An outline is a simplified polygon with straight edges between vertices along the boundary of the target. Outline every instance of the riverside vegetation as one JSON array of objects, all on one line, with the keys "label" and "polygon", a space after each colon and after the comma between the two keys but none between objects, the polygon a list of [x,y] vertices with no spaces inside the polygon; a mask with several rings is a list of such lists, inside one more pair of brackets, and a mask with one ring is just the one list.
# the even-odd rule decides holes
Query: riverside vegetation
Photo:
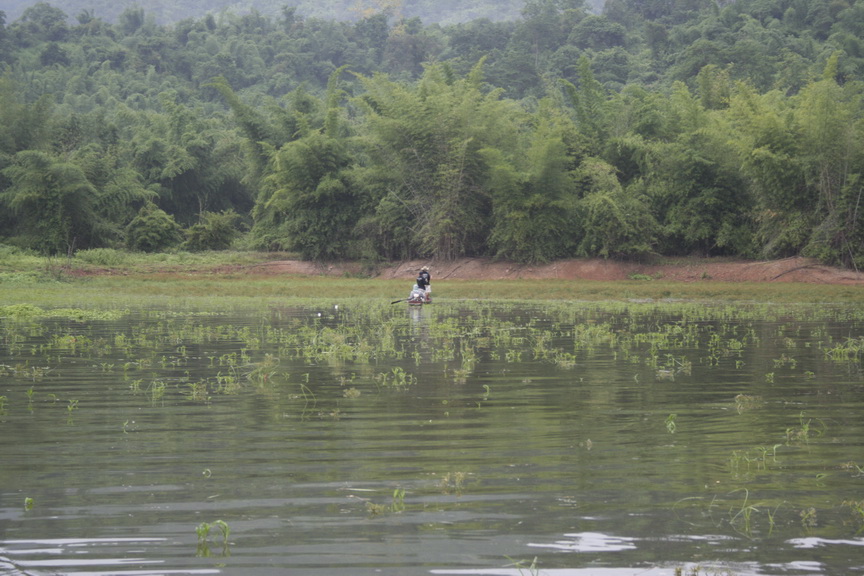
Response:
[{"label": "riverside vegetation", "polygon": [[35,3],[9,24],[0,16],[0,241],[52,255],[106,247],[145,251],[222,249],[289,250],[307,259],[390,260],[481,256],[528,262],[577,257],[630,257],[700,255],[773,258],[804,254],[828,264],[860,269],[864,263],[862,84],[864,12],[862,0],[606,1],[602,12],[582,0],[528,0],[515,21],[429,24],[400,15],[397,1],[342,22],[305,17],[292,7],[276,13],[224,13],[159,25],[136,5],[109,21],[89,7],[71,15],[48,3]]},{"label": "riverside vegetation", "polygon": [[[331,298],[340,302],[356,299],[384,300],[403,295],[411,279],[397,280],[358,275],[340,277],[296,275],[257,275],[249,271],[252,266],[297,255],[278,253],[231,251],[137,253],[105,248],[78,251],[72,258],[47,257],[30,250],[0,246],[0,283],[3,287],[5,302],[43,304],[58,307],[75,306],[89,308],[106,302],[110,305],[120,302],[164,304],[167,297],[177,305],[202,304],[218,299],[220,306],[232,305],[297,302],[307,299]],[[859,286],[798,283],[732,282],[709,281],[692,283],[676,282],[653,278],[611,282],[600,281],[479,279],[447,280],[446,295],[448,299],[551,300],[685,299],[689,300],[722,301],[860,303],[864,298]]]}]

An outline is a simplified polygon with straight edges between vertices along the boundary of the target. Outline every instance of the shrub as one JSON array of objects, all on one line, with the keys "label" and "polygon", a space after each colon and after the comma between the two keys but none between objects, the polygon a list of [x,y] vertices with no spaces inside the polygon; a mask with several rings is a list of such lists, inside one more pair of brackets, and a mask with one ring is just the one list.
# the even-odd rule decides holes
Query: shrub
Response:
[{"label": "shrub", "polygon": [[97,249],[81,250],[76,253],[76,258],[82,261],[93,265],[102,266],[122,266],[128,262],[128,255],[124,252],[113,249],[105,248],[95,248]]},{"label": "shrub", "polygon": [[190,251],[224,250],[230,247],[232,242],[239,234],[236,224],[239,218],[238,214],[231,209],[220,213],[204,212],[198,222],[186,230],[186,241],[183,248]]},{"label": "shrub", "polygon": [[127,245],[130,249],[145,252],[157,252],[171,247],[179,243],[182,239],[181,229],[172,216],[163,211],[154,204],[149,202],[140,209],[138,215],[127,225]]}]

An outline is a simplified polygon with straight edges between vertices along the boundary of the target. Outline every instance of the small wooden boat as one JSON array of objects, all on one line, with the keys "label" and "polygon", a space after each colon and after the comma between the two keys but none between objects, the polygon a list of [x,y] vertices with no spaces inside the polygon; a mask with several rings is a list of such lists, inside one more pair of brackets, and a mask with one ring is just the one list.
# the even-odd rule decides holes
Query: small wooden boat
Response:
[{"label": "small wooden boat", "polygon": [[426,291],[421,289],[415,285],[408,297],[407,301],[410,306],[421,306],[425,304],[431,303],[431,299]]}]

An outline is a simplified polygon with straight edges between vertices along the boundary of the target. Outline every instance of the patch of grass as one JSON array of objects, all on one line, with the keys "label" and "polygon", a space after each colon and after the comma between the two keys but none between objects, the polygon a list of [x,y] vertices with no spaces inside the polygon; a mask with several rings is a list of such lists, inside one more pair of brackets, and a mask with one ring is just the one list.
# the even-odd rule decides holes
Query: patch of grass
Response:
[{"label": "patch of grass", "polygon": [[[0,276],[6,303],[29,303],[51,307],[85,307],[83,303],[105,307],[105,303],[117,304],[164,305],[166,301],[186,309],[197,302],[205,304],[215,298],[236,300],[226,303],[259,306],[275,302],[298,304],[310,300],[331,299],[342,302],[358,299],[374,299],[388,302],[407,293],[412,278],[392,279],[337,276],[261,275],[249,273],[249,266],[294,257],[290,254],[234,251],[189,253],[183,252],[149,254],[103,249],[81,251],[72,259],[48,258],[0,244]],[[636,275],[632,280],[611,282],[603,281],[546,279],[474,280],[436,280],[436,307],[460,300],[553,301],[618,301],[647,303],[677,301],[804,303],[864,303],[864,292],[857,286],[794,283],[698,282],[693,283],[669,281],[657,275],[643,277]]]}]

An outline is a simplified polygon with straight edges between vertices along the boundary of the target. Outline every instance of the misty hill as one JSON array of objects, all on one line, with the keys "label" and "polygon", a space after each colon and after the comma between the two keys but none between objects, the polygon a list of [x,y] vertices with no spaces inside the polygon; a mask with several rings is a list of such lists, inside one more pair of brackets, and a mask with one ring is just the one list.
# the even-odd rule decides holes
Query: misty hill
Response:
[{"label": "misty hill", "polygon": [[[141,8],[158,23],[165,24],[191,18],[198,19],[209,13],[214,14],[229,12],[236,14],[245,14],[254,10],[266,16],[279,16],[285,8],[295,8],[298,15],[331,20],[355,21],[377,12],[386,11],[397,17],[419,18],[426,24],[451,24],[485,18],[494,21],[514,20],[519,17],[525,0],[184,0],[180,2],[168,0],[50,0],[49,4],[61,9],[73,19],[86,10],[91,16],[114,23],[123,11],[132,8]],[[5,0],[2,9],[7,15],[7,23],[17,20],[27,7],[37,4],[36,0]],[[584,4],[598,12],[604,0],[588,0]]]}]

